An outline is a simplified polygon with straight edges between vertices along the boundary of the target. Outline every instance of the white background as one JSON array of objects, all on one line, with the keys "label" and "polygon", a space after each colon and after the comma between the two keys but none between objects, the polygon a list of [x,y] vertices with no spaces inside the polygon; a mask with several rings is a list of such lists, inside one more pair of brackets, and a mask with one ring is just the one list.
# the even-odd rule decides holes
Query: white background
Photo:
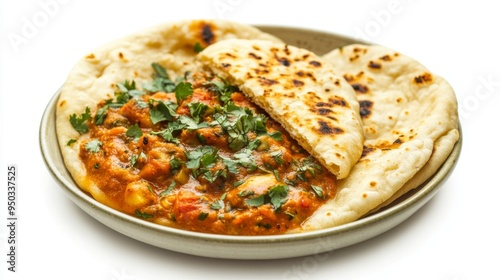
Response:
[{"label": "white background", "polygon": [[[428,279],[452,280],[473,279],[500,279],[498,263],[500,250],[499,211],[500,185],[497,180],[500,173],[499,125],[500,91],[500,1],[432,1],[388,0],[366,1],[252,1],[248,0],[160,1],[123,1],[35,0],[9,1],[1,0],[0,110],[1,114],[0,217],[0,279],[104,279],[108,280],[185,279]],[[464,138],[462,154],[454,173],[434,199],[404,223],[383,235],[353,246],[335,251],[315,261],[309,257],[270,261],[238,261],[203,258],[176,253],[146,245],[115,232],[91,218],[70,201],[52,178],[44,165],[39,148],[38,129],[43,110],[76,61],[96,46],[155,24],[185,18],[221,18],[254,24],[269,24],[311,28],[361,38],[384,45],[416,58],[434,72],[446,78],[454,86],[461,109],[460,115]],[[7,272],[6,172],[8,164],[16,164],[19,170],[18,195],[18,249],[16,273]],[[29,33],[22,33],[30,23],[38,25]],[[50,2],[58,4],[48,11],[42,5]]]}]

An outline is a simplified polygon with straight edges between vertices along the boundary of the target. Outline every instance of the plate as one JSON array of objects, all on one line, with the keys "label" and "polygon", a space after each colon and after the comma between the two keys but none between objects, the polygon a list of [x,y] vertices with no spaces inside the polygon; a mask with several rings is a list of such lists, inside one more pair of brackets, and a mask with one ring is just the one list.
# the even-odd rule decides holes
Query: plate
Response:
[{"label": "plate", "polygon": [[[120,212],[96,201],[77,186],[66,168],[58,145],[55,124],[56,105],[59,96],[59,92],[53,96],[45,110],[41,121],[39,134],[41,151],[46,165],[52,176],[61,188],[75,204],[98,221],[120,233],[148,244],[173,251],[199,256],[230,259],[278,259],[318,254],[355,244],[366,240],[388,231],[407,219],[431,199],[450,176],[459,158],[462,142],[461,137],[449,156],[437,172],[423,184],[405,196],[382,210],[354,222],[332,228],[296,234],[265,236],[230,236],[192,232],[168,227],[148,222]],[[309,49],[321,55],[335,48],[360,41],[330,33],[297,28],[273,26],[257,26],[262,30],[277,36],[289,44]]]}]

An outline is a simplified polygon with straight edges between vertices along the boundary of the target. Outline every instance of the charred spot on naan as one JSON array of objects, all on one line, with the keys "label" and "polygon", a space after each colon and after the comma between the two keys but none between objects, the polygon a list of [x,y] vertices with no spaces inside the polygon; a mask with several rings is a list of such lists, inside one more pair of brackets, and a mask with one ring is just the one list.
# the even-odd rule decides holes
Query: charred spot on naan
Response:
[{"label": "charred spot on naan", "polygon": [[343,132],[345,131],[340,128],[330,125],[330,122],[322,121],[324,120],[319,120],[318,122],[319,126],[317,129],[320,134],[325,135],[335,135],[345,133]]},{"label": "charred spot on naan", "polygon": [[198,44],[199,43],[204,47],[205,47],[216,42],[217,40],[215,33],[216,27],[214,24],[203,21],[196,21],[198,22],[193,22],[193,23],[190,27],[190,29],[198,40]]},{"label": "charred spot on naan", "polygon": [[362,100],[359,102],[360,108],[360,114],[361,118],[367,118],[371,115],[373,104],[373,102],[368,100]]},{"label": "charred spot on naan", "polygon": [[356,75],[348,74],[344,74],[344,78],[353,88],[357,94],[365,94],[370,93],[370,89],[367,84],[373,81],[373,79],[366,75],[365,75],[364,71],[359,71]]},{"label": "charred spot on naan", "polygon": [[362,94],[370,92],[369,91],[368,85],[367,87],[366,85],[359,83],[355,83],[351,84],[351,85],[356,92],[357,93],[362,93]]},{"label": "charred spot on naan", "polygon": [[375,69],[378,70],[382,68],[382,65],[380,63],[373,61],[369,61],[368,65],[366,66],[371,69]]},{"label": "charred spot on naan", "polygon": [[261,76],[259,76],[258,79],[259,84],[263,86],[270,86],[276,84],[278,84],[278,81],[268,78]]},{"label": "charred spot on naan", "polygon": [[[339,120],[335,117],[335,107],[343,107],[350,108],[346,100],[339,96],[333,96],[329,98],[326,102],[322,99],[314,92],[308,92],[309,101],[306,103],[310,107],[310,111],[318,115],[326,117],[335,121]],[[324,91],[329,92],[328,88]]]},{"label": "charred spot on naan", "polygon": [[295,71],[295,75],[301,78],[308,78],[312,80],[314,82],[316,82],[316,78],[315,77],[311,72],[307,71],[300,70],[296,72]]},{"label": "charred spot on naan", "polygon": [[398,138],[392,142],[386,141],[371,145],[367,145],[369,144],[363,146],[363,151],[361,157],[361,159],[365,159],[366,157],[372,153],[373,153],[378,150],[383,151],[387,151],[396,149],[400,147],[405,141],[401,138]]},{"label": "charred spot on naan", "polygon": [[432,82],[433,80],[432,74],[426,72],[420,75],[415,77],[413,81],[417,84],[420,85],[422,85],[427,84]]}]

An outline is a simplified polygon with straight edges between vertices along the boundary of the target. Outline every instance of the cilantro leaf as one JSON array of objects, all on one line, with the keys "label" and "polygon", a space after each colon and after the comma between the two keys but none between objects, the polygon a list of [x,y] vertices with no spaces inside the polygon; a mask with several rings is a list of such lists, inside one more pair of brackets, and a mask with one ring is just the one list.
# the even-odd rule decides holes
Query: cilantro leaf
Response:
[{"label": "cilantro leaf", "polygon": [[134,124],[134,125],[129,127],[126,132],[126,135],[135,139],[136,139],[140,138],[143,134],[142,130],[139,128],[138,124]]},{"label": "cilantro leaf", "polygon": [[94,119],[94,123],[97,125],[101,125],[104,121],[104,120],[107,115],[107,113],[106,112],[109,107],[109,104],[108,104],[104,106],[97,111],[95,116]]},{"label": "cilantro leaf", "polygon": [[152,63],[151,65],[154,71],[153,77],[153,81],[148,83],[145,83],[142,85],[143,89],[149,92],[161,92],[159,91],[167,92],[171,92],[174,90],[175,86],[175,82],[172,81],[169,77],[164,67],[157,63]]},{"label": "cilantro leaf", "polygon": [[119,90],[118,92],[115,92],[116,100],[115,102],[108,104],[111,106],[115,108],[117,107],[121,107],[135,97],[136,101],[141,96],[145,94],[145,92],[138,90],[136,87],[135,81],[130,81],[126,80],[122,83],[116,84]]},{"label": "cilantro leaf", "polygon": [[287,201],[287,197],[289,189],[288,186],[284,185],[278,185],[269,189],[268,194],[270,201],[274,208],[276,210],[280,209],[281,206]]},{"label": "cilantro leaf", "polygon": [[171,101],[163,102],[165,101],[158,100],[158,101],[157,105],[152,107],[150,110],[150,118],[153,124],[157,124],[158,122],[165,121],[173,121],[175,117],[177,117],[178,116],[176,112],[178,106],[173,102]]},{"label": "cilantro leaf", "polygon": [[200,102],[191,102],[193,103],[189,103],[188,105],[192,118],[198,123],[208,109],[208,105],[205,104]]},{"label": "cilantro leaf", "polygon": [[298,164],[298,168],[296,169],[297,175],[298,178],[303,181],[307,181],[307,174],[312,175],[310,176],[315,177],[316,173],[316,172],[321,173],[322,169],[320,165],[314,162],[314,161],[311,157],[307,157],[299,162]]},{"label": "cilantro leaf", "polygon": [[170,123],[166,129],[159,131],[151,131],[150,133],[154,135],[161,135],[163,139],[169,142],[175,143],[179,144],[179,139],[177,139],[174,135],[175,131],[181,130],[187,126],[183,124],[178,121],[175,121]]},{"label": "cilantro leaf", "polygon": [[102,145],[102,144],[103,143],[96,139],[93,140],[86,143],[88,144],[85,145],[85,149],[93,153],[99,152]]},{"label": "cilantro leaf", "polygon": [[242,166],[249,169],[249,171],[253,171],[257,170],[257,165],[255,159],[255,158],[252,154],[252,150],[248,149],[243,149],[237,153],[234,154],[232,158],[227,158],[220,156],[225,164],[227,169],[230,173],[235,174],[239,173],[238,168],[238,166]]},{"label": "cilantro leaf", "polygon": [[174,170],[180,169],[180,168],[182,164],[181,160],[178,159],[173,156],[172,155],[170,162],[171,169]]},{"label": "cilantro leaf", "polygon": [[169,79],[169,77],[164,67],[157,63],[152,63],[151,65],[155,72],[155,76],[161,78]]},{"label": "cilantro leaf", "polygon": [[220,101],[224,104],[225,104],[231,101],[231,97],[232,93],[233,93],[239,89],[235,86],[230,85],[226,80],[220,77],[218,78],[222,81],[212,81],[204,85],[210,90],[213,92],[217,93],[219,96]]},{"label": "cilantro leaf", "polygon": [[75,114],[70,115],[70,119],[69,120],[74,129],[80,134],[83,134],[89,131],[89,128],[86,122],[91,119],[90,111],[90,107],[86,107],[85,112],[78,116]]},{"label": "cilantro leaf", "polygon": [[193,94],[193,91],[192,84],[188,82],[180,82],[174,89],[175,95],[177,102],[178,105],[180,105],[182,101],[186,99],[188,97]]},{"label": "cilantro leaf", "polygon": [[274,151],[268,154],[273,157],[273,158],[277,163],[281,165],[282,164],[284,163],[283,156],[283,152],[280,150],[276,150],[278,151]]},{"label": "cilantro leaf", "polygon": [[264,200],[264,195],[261,195],[250,199],[246,199],[245,202],[247,206],[254,207],[258,207],[264,204],[265,198]]},{"label": "cilantro leaf", "polygon": [[164,191],[160,193],[160,197],[166,196],[167,195],[171,193],[175,187],[177,182],[173,181],[172,182],[167,189],[167,190]]},{"label": "cilantro leaf", "polygon": [[311,188],[316,195],[320,198],[325,198],[324,191],[322,187],[314,185],[311,185]]},{"label": "cilantro leaf", "polygon": [[191,130],[195,130],[208,127],[208,123],[205,122],[199,123],[195,120],[187,116],[183,115],[184,116],[180,116],[178,120],[180,123],[184,124],[186,129]]},{"label": "cilantro leaf", "polygon": [[198,42],[197,41],[193,47],[193,51],[196,53],[198,53],[204,50],[204,47]]},{"label": "cilantro leaf", "polygon": [[224,200],[227,194],[228,193],[224,193],[216,202],[210,204],[210,208],[214,210],[218,210],[224,208]]},{"label": "cilantro leaf", "polygon": [[208,217],[209,213],[205,212],[200,212],[200,214],[198,216],[198,220],[202,221],[206,219]]},{"label": "cilantro leaf", "polygon": [[142,212],[137,209],[135,211],[136,216],[144,219],[152,218],[154,216],[148,213]]}]

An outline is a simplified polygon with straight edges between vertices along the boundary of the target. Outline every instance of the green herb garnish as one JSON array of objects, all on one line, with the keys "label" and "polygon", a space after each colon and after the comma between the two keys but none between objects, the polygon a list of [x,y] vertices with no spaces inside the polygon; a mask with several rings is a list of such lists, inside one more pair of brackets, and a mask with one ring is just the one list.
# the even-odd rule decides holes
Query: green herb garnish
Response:
[{"label": "green herb garnish", "polygon": [[134,140],[136,140],[140,138],[143,134],[142,130],[139,128],[138,124],[134,124],[134,125],[129,127],[126,132],[126,135],[130,137],[134,138]]},{"label": "green herb garnish", "polygon": [[193,47],[193,51],[196,53],[198,53],[204,50],[204,47],[198,42],[197,41]]},{"label": "green herb garnish", "polygon": [[154,216],[148,213],[142,212],[137,209],[135,211],[136,216],[144,219],[148,219],[153,217]]},{"label": "green herb garnish", "polygon": [[73,127],[79,134],[83,134],[89,131],[89,128],[86,122],[91,119],[90,111],[90,107],[86,107],[85,112],[78,116],[75,114],[70,115],[70,122]]},{"label": "green herb garnish", "polygon": [[88,144],[85,145],[85,149],[93,153],[99,152],[102,145],[102,144],[103,143],[96,139],[93,140],[86,143]]},{"label": "green herb garnish", "polygon": [[178,105],[180,105],[182,101],[186,99],[191,95],[193,94],[193,89],[191,83],[185,82],[180,82],[174,89],[175,95],[177,102]]}]

